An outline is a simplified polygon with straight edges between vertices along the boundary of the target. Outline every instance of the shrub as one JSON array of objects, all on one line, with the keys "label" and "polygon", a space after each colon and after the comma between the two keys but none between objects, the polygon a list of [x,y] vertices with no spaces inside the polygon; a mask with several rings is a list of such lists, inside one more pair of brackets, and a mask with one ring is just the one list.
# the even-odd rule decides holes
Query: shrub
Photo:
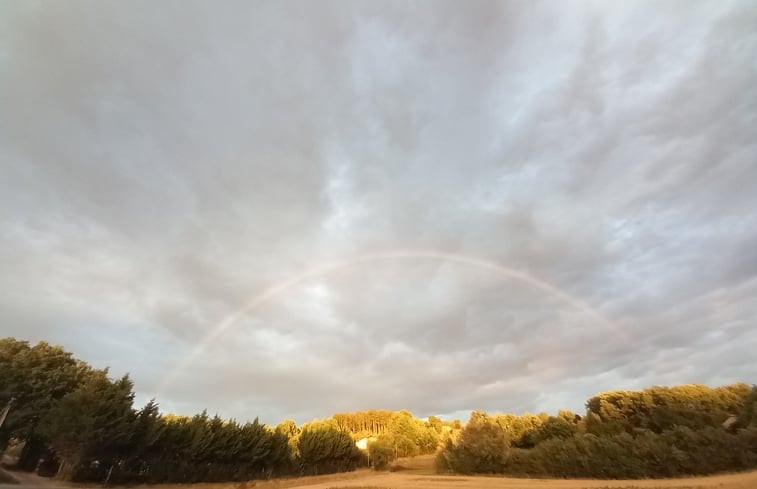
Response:
[{"label": "shrub", "polygon": [[457,442],[449,439],[440,455],[444,458],[444,462],[438,462],[442,467],[446,466],[453,471],[461,473],[502,473],[505,468],[509,451],[509,441],[505,433],[489,415],[480,411],[475,411],[463,429]]},{"label": "shrub", "polygon": [[395,458],[395,450],[393,441],[390,436],[381,435],[374,441],[368,444],[368,454],[373,465],[376,470],[383,470],[387,469],[389,465]]}]

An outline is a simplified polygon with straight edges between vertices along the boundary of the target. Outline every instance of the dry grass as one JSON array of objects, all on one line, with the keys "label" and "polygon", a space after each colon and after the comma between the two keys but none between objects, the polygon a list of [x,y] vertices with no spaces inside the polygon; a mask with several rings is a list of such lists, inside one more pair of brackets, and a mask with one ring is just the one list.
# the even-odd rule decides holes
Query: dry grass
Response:
[{"label": "dry grass", "polygon": [[757,472],[681,479],[622,481],[529,479],[521,479],[498,477],[427,476],[419,477],[406,472],[377,474],[373,473],[366,474],[363,478],[339,484],[331,482],[304,484],[296,487],[311,489],[434,489],[438,488],[461,489],[635,489],[757,489]]},{"label": "dry grass", "polygon": [[[592,480],[536,479],[476,476],[444,476],[435,474],[433,468],[433,456],[400,460],[396,463],[403,469],[395,472],[383,472],[359,471],[353,479],[338,481],[313,478],[299,485],[288,487],[306,489],[434,489],[438,488],[459,489],[757,489],[757,471],[745,473],[693,478],[622,481]],[[261,485],[255,489],[267,489],[269,486]]]},{"label": "dry grass", "polygon": [[621,481],[595,480],[528,479],[486,476],[452,476],[436,475],[433,470],[433,456],[399,460],[402,470],[394,472],[376,472],[365,469],[350,473],[264,481],[252,481],[245,483],[208,483],[188,485],[169,484],[154,486],[141,486],[142,489],[318,489],[499,489],[757,489],[757,471],[745,473],[692,478]]},{"label": "dry grass", "polygon": [[[319,476],[311,476],[292,478],[284,478],[268,480],[260,480],[244,482],[214,483],[179,484],[167,484],[130,486],[130,489],[287,489],[297,487],[311,487],[315,485],[332,484],[336,484],[363,479],[365,477],[376,473],[367,469],[362,469],[357,471]],[[352,483],[353,486],[362,482]]]}]

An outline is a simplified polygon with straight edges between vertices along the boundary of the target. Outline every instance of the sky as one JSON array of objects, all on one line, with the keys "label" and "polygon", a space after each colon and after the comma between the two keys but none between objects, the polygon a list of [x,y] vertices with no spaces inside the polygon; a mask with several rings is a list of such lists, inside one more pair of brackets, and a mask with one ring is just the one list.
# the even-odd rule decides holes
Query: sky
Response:
[{"label": "sky", "polygon": [[155,396],[163,411],[190,415],[206,408],[212,414],[274,424],[288,417],[302,422],[340,412],[377,408],[465,419],[474,408],[495,412],[583,411],[585,399],[600,391],[657,385],[757,383],[757,11],[754,1],[349,2],[35,1],[0,2],[0,335],[59,344],[96,367],[134,379],[138,406]]}]

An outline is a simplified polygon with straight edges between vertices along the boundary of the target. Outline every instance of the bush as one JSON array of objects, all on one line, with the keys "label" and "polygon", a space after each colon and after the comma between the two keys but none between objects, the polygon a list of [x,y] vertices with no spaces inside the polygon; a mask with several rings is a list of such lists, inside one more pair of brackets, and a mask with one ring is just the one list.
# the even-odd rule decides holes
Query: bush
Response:
[{"label": "bush", "polygon": [[355,445],[348,433],[326,425],[312,425],[302,429],[298,446],[303,474],[314,475],[353,470],[363,463],[364,455]]},{"label": "bush", "polygon": [[373,465],[376,470],[386,470],[391,462],[395,460],[395,452],[394,443],[391,436],[380,436],[374,441],[368,444],[368,454]]},{"label": "bush", "polygon": [[711,428],[695,431],[685,427],[679,427],[661,434],[646,432],[634,437],[626,433],[611,436],[577,435],[567,439],[554,438],[545,441],[530,449],[513,449],[502,473],[525,476],[582,477],[609,479],[657,478],[712,474],[717,472],[748,469],[757,467],[757,430],[744,430],[732,435],[721,429]]},{"label": "bush", "polygon": [[440,455],[445,460],[438,462],[437,466],[461,473],[502,473],[505,469],[509,451],[509,441],[505,433],[489,415],[477,410],[463,429],[457,441],[448,440]]}]

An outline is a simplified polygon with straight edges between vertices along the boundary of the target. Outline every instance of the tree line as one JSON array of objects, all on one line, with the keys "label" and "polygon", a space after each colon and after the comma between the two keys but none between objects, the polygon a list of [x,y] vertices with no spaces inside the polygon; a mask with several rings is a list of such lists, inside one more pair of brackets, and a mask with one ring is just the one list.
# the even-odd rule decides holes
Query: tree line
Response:
[{"label": "tree line", "polygon": [[[12,442],[23,446],[18,462],[19,468],[53,474],[68,480],[119,483],[134,483],[239,481],[280,476],[307,475],[353,470],[359,466],[382,464],[396,457],[436,451],[443,422],[434,424],[414,418],[409,411],[394,412],[379,410],[354,413],[339,413],[330,418],[299,425],[288,419],[273,428],[257,421],[242,423],[202,413],[192,416],[162,415],[153,400],[139,410],[134,408],[133,382],[126,376],[111,380],[107,370],[95,369],[60,347],[41,342],[32,346],[27,342],[5,337],[0,340],[0,409],[13,399],[13,404],[0,430],[0,453]],[[355,441],[365,437],[377,444],[370,459],[368,450],[358,450]],[[380,447],[391,446],[391,454],[382,454]]]},{"label": "tree line", "polygon": [[718,472],[757,468],[757,387],[740,383],[734,385],[712,388],[702,385],[685,385],[673,387],[654,387],[638,391],[616,391],[601,393],[587,400],[585,417],[561,410],[557,416],[535,415],[488,414],[482,411],[475,411],[458,436],[448,439],[435,458],[439,472],[505,474],[518,476],[612,478],[652,478],[710,474]]},{"label": "tree line", "polygon": [[[661,477],[704,474],[757,467],[757,387],[741,384],[712,388],[701,385],[650,388],[639,391],[616,391],[600,393],[587,400],[583,416],[564,409],[551,416],[546,413],[517,415],[474,411],[466,424],[432,416],[422,421],[408,411],[373,410],[339,414],[299,426],[289,419],[272,428],[256,420],[243,423],[201,413],[189,417],[161,413],[153,400],[141,408],[134,408],[134,386],[128,376],[112,379],[107,370],[93,368],[60,347],[41,342],[35,345],[8,337],[0,340],[0,410],[16,398],[0,429],[0,451],[11,445],[22,447],[18,467],[83,482],[136,483],[241,481],[282,476],[308,475],[353,470],[366,465],[384,469],[399,457],[436,453],[436,463],[440,472],[503,474],[529,476],[615,478]],[[356,441],[367,442],[363,451],[356,446]]]},{"label": "tree line", "polygon": [[13,442],[23,444],[18,463],[19,468],[54,473],[65,479],[116,483],[149,482],[239,481],[275,476],[324,473],[351,470],[365,463],[366,456],[358,449],[349,433],[340,429],[332,422],[315,421],[299,427],[289,419],[273,429],[255,420],[244,424],[203,413],[190,417],[161,414],[154,400],[139,410],[133,407],[133,384],[128,376],[111,380],[107,371],[93,368],[60,347],[41,342],[33,346],[24,341],[8,338],[0,340],[0,407],[15,399],[0,432],[0,451]]},{"label": "tree line", "polygon": [[366,439],[367,452],[369,464],[378,469],[385,469],[397,458],[435,453],[441,442],[450,436],[452,432],[461,430],[460,420],[444,421],[437,417],[430,415],[426,421],[415,418],[407,409],[394,412],[386,410],[371,410],[351,413],[335,413],[332,418],[339,428],[348,431],[357,440]]}]

